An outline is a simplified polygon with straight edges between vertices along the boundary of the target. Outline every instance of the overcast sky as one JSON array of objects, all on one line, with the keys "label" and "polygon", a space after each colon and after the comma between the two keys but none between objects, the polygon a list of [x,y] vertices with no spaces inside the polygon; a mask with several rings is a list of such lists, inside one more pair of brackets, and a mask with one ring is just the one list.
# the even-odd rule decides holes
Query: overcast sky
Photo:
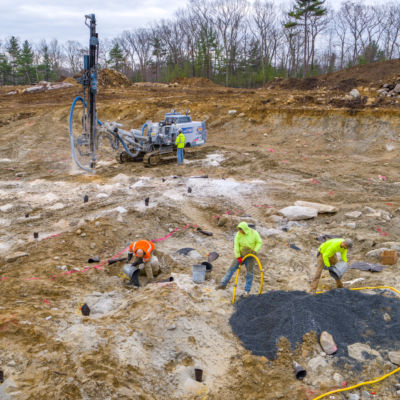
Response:
[{"label": "overcast sky", "polygon": [[[84,24],[84,14],[95,13],[97,21],[97,29],[101,39],[107,38],[111,39],[119,35],[125,30],[148,26],[154,22],[172,17],[177,10],[186,7],[187,0],[98,0],[89,2],[82,0],[0,0],[0,41],[12,35],[37,43],[42,39],[50,40],[56,37],[62,44],[68,40],[77,40],[84,44],[89,40],[88,29]],[[291,4],[292,0],[272,0],[278,5]],[[329,2],[335,9],[339,7],[341,0],[330,0]],[[378,0],[365,0],[366,4],[377,4]]]}]

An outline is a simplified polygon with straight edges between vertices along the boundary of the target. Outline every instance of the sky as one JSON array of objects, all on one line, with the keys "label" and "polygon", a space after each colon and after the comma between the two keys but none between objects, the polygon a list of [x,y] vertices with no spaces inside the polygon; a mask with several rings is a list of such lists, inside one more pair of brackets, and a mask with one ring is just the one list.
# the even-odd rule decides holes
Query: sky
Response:
[{"label": "sky", "polygon": [[[131,30],[135,28],[149,26],[155,22],[173,17],[176,11],[186,7],[188,0],[98,0],[94,1],[74,0],[0,0],[0,42],[13,35],[21,39],[36,43],[43,39],[49,41],[55,38],[61,43],[71,40],[76,40],[84,44],[89,40],[88,28],[84,24],[84,14],[95,13],[97,21],[97,30],[101,39],[111,39],[119,35],[125,30]],[[291,4],[294,0],[271,0],[279,6]],[[327,0],[335,9],[339,8],[341,0]],[[377,4],[381,0],[364,0],[365,4]]]}]

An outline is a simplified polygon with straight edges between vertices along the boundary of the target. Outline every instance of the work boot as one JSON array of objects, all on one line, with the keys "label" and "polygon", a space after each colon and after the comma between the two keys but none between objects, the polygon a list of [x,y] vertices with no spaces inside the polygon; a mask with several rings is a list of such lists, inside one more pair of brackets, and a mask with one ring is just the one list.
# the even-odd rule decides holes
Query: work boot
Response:
[{"label": "work boot", "polygon": [[226,289],[226,285],[224,285],[221,283],[222,284],[218,285],[216,289],[218,290],[222,289]]},{"label": "work boot", "polygon": [[242,296],[243,298],[247,298],[250,294],[250,292],[246,291],[245,291]]}]

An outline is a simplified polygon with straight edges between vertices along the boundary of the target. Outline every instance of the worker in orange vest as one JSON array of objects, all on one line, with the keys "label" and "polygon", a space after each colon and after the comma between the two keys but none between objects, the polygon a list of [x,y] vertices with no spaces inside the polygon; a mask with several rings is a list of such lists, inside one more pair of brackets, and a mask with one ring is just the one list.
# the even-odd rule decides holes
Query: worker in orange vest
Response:
[{"label": "worker in orange vest", "polygon": [[154,243],[144,239],[142,239],[132,243],[129,247],[128,252],[128,263],[133,259],[132,266],[139,268],[132,275],[130,282],[130,285],[134,285],[134,287],[139,287],[139,275],[140,271],[144,269],[149,282],[156,276],[160,273],[160,269],[159,262],[157,256],[151,254],[155,248]]}]

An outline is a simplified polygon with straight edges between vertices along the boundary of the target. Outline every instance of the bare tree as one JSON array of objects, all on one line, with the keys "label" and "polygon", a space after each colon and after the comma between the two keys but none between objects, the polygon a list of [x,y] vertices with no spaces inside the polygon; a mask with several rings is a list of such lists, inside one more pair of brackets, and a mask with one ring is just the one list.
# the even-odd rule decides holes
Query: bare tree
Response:
[{"label": "bare tree", "polygon": [[227,87],[229,83],[230,73],[233,67],[238,45],[240,38],[240,31],[248,10],[248,4],[246,0],[216,0],[214,3],[215,20],[217,28],[221,36],[224,50],[225,60],[225,83]]}]

